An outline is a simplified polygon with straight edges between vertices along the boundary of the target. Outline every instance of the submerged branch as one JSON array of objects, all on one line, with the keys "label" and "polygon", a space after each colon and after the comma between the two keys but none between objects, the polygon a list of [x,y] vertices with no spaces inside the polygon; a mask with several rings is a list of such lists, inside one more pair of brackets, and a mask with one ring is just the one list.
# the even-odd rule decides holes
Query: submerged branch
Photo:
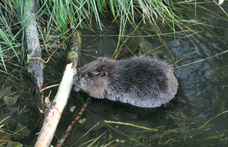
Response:
[{"label": "submerged branch", "polygon": [[[73,63],[73,67],[76,68],[78,64],[78,61],[79,53],[81,49],[81,43],[82,39],[81,32],[79,31],[74,31],[72,35],[69,40],[68,49],[68,57],[67,55],[68,61]],[[56,147],[61,147],[65,142],[67,138],[71,132],[73,128],[77,121],[79,121],[81,118],[81,116],[86,109],[88,105],[88,103],[85,103],[78,114],[68,127],[66,131],[57,144]]]}]

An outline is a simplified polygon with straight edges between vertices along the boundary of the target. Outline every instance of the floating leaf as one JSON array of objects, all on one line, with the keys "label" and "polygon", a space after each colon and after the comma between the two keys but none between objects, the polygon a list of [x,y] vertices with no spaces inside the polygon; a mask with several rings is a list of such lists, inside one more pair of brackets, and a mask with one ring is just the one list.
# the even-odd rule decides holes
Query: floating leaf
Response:
[{"label": "floating leaf", "polygon": [[20,140],[30,135],[31,134],[31,130],[26,127],[28,126],[24,126],[18,122],[17,128],[16,128],[15,132],[18,132],[14,134],[13,137],[15,140]]},{"label": "floating leaf", "polygon": [[23,145],[19,142],[17,142],[9,140],[6,147],[22,147]]},{"label": "floating leaf", "polygon": [[18,96],[11,97],[9,96],[5,96],[4,99],[6,105],[9,106],[10,106],[16,103],[18,98]]},{"label": "floating leaf", "polygon": [[5,98],[3,97],[10,94],[12,86],[11,88],[11,86],[9,87],[5,87],[4,89],[0,89],[0,99],[1,99]]}]

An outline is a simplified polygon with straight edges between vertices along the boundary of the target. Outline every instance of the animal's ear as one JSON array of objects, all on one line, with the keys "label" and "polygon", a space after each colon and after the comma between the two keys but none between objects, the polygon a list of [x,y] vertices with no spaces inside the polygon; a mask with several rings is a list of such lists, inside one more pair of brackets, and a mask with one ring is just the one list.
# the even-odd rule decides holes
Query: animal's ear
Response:
[{"label": "animal's ear", "polygon": [[108,72],[106,71],[102,71],[101,70],[100,77],[104,78],[108,76]]}]

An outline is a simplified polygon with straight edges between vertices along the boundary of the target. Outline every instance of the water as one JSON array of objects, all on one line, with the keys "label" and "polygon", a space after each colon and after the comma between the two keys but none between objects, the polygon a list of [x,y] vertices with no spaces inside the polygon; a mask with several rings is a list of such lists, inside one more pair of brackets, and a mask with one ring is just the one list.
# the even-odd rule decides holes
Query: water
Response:
[{"label": "water", "polygon": [[[117,142],[111,143],[116,146],[195,146],[227,146],[228,140],[228,119],[226,113],[216,116],[219,114],[226,111],[228,107],[228,102],[226,93],[228,80],[227,53],[217,55],[226,50],[226,46],[216,41],[207,34],[203,37],[197,35],[189,39],[166,37],[162,38],[167,44],[156,50],[153,50],[162,45],[160,41],[149,38],[140,38],[135,32],[136,37],[130,38],[123,47],[125,49],[119,58],[127,58],[131,56],[141,54],[140,48],[147,48],[147,55],[161,59],[173,65],[177,77],[180,85],[178,94],[176,98],[176,102],[171,102],[170,106],[160,108],[152,110],[149,113],[144,110],[140,110],[129,107],[123,104],[115,103],[105,100],[93,100],[89,107],[89,111],[93,111],[93,115],[92,120],[98,120],[91,124],[78,127],[71,137],[74,141],[78,139],[77,132],[84,133],[90,129],[96,122],[102,122],[102,125],[95,130],[86,135],[86,139],[77,142],[77,144],[83,143],[87,140],[100,135],[107,130],[108,130],[99,143],[100,146],[118,138],[124,142]],[[81,66],[87,62],[89,62],[100,56],[107,56],[111,57],[117,44],[118,27],[113,24],[107,24],[111,29],[107,32],[100,32],[100,34],[95,36],[88,32],[84,37],[85,46],[82,47]],[[107,120],[120,121],[150,128],[157,128],[158,132],[152,132],[126,125],[110,124],[111,128],[103,124],[103,120]],[[150,35],[148,31],[142,35]],[[89,116],[86,121],[91,121]],[[141,42],[147,42],[142,46]],[[204,38],[209,39],[204,42]],[[129,27],[128,31],[133,30]],[[141,30],[146,29],[141,27]],[[89,112],[87,115],[91,115]]]}]

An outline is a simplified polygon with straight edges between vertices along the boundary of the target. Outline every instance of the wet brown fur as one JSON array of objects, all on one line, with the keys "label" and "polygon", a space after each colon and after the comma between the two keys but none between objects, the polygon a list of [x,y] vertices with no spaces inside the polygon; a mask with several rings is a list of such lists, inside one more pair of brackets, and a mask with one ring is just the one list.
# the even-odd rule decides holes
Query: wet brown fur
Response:
[{"label": "wet brown fur", "polygon": [[134,57],[127,60],[123,60],[115,61],[109,58],[101,57],[94,61],[83,66],[74,77],[75,85],[75,91],[83,91],[87,93],[91,96],[95,98],[106,98],[114,101],[118,101],[130,104],[139,107],[145,108],[149,108],[158,107],[169,102],[172,98],[173,99],[177,91],[178,85],[177,80],[174,75],[171,66],[164,62],[159,60],[148,57]]}]

